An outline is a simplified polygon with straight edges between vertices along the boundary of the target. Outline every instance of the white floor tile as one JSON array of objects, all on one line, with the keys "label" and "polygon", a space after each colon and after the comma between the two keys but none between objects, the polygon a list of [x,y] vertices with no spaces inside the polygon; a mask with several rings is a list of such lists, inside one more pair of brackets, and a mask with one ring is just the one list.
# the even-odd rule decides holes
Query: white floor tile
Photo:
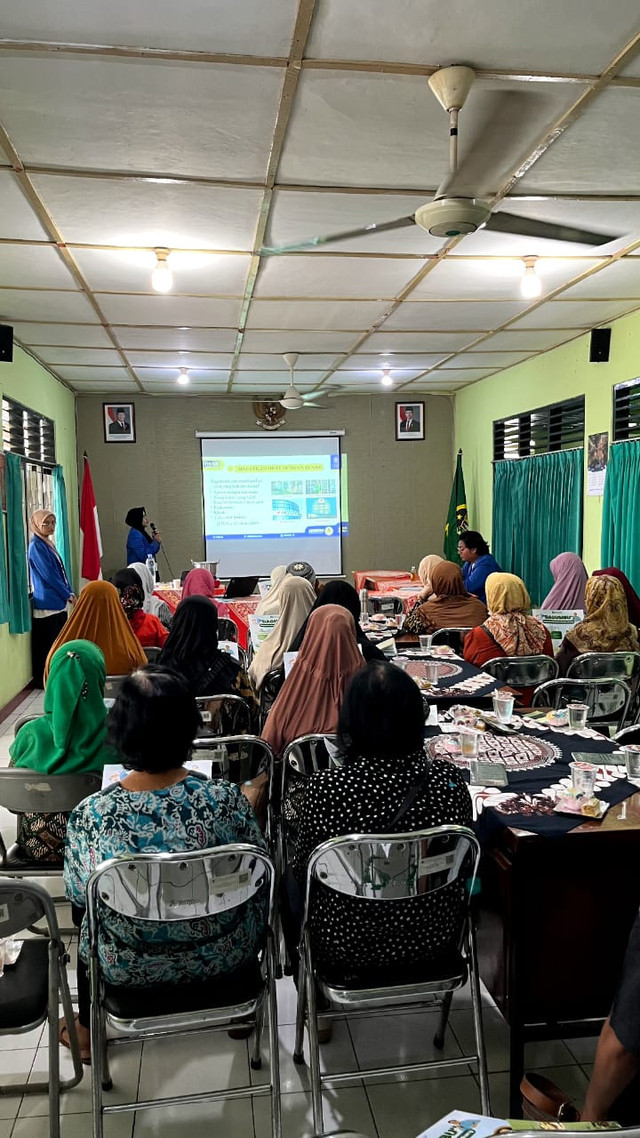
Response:
[{"label": "white floor tile", "polygon": [[278,1011],[278,1022],[280,1025],[287,1024],[295,1024],[296,1019],[297,999],[297,990],[293,981],[292,977],[283,976],[276,984]]},{"label": "white floor tile", "polygon": [[[43,1031],[43,1025],[34,1030],[23,1034],[0,1035],[0,1053],[7,1051],[15,1051],[28,1049],[35,1052],[40,1042]],[[4,1071],[4,1065],[3,1060],[0,1060],[0,1071]]]},{"label": "white floor tile", "polygon": [[[61,1138],[90,1138],[92,1131],[92,1119],[89,1113],[62,1116],[61,1123]],[[13,1130],[11,1138],[49,1138],[49,1123],[47,1117],[42,1116],[25,1119],[18,1119]],[[105,1138],[132,1138],[133,1116],[125,1115],[119,1115],[106,1118],[104,1124],[104,1130]]]},{"label": "white floor tile", "polygon": [[[136,1099],[140,1066],[141,1044],[128,1044],[111,1050],[110,1056],[113,1090],[106,1096],[109,1101],[115,1103]],[[83,1080],[74,1088],[61,1096],[61,1115],[86,1113],[91,1110],[91,1069],[85,1066]],[[19,1118],[31,1118],[48,1114],[49,1104],[48,1095],[32,1095],[24,1097],[19,1114]],[[46,1078],[48,1063],[48,1048],[40,1046],[29,1081],[38,1081]],[[69,1078],[73,1069],[70,1054],[66,1048],[60,1048],[60,1068],[61,1078]]]},{"label": "white floor tile", "polygon": [[0,1122],[0,1138],[11,1138],[11,1132],[13,1128],[13,1120],[4,1120]]},{"label": "white floor tile", "polygon": [[595,1057],[599,1036],[581,1037],[573,1039],[568,1039],[564,1041],[567,1047],[572,1054],[575,1060],[581,1065],[592,1064]]},{"label": "white floor tile", "polygon": [[211,1138],[218,1135],[222,1138],[253,1138],[253,1118],[251,1101],[247,1100],[231,1100],[198,1104],[187,1104],[142,1111],[136,1115],[135,1130],[135,1138],[201,1138]]},{"label": "white floor tile", "polygon": [[[339,1129],[352,1130],[369,1138],[378,1138],[370,1107],[364,1089],[353,1087],[341,1087],[327,1090],[323,1096],[324,1127],[327,1131]],[[315,1133],[312,1120],[311,1100],[303,1092],[282,1095],[283,1138],[309,1138]],[[269,1099],[254,1100],[255,1138],[271,1138]]]},{"label": "white floor tile", "polygon": [[379,1138],[413,1138],[451,1111],[460,1110],[472,1112],[479,1110],[480,1104],[478,1087],[474,1079],[470,1076],[448,1079],[428,1079],[388,1085],[371,1085],[367,1090]]},{"label": "white floor tile", "polygon": [[[349,1027],[359,1065],[363,1070],[383,1066],[393,1067],[402,1063],[427,1062],[439,1059],[457,1058],[463,1054],[453,1033],[447,1030],[443,1051],[438,1051],[432,1043],[439,1020],[439,1012],[419,1012],[350,1020]],[[396,1076],[403,1080],[420,1080],[425,1078],[462,1077],[470,1074],[470,1068],[466,1066],[461,1068],[435,1069],[430,1072],[419,1072]],[[367,1087],[379,1082],[390,1082],[396,1077],[387,1075],[368,1081]]]},{"label": "white floor tile", "polygon": [[[22,1095],[10,1096],[0,1095],[0,1120],[4,1121],[9,1119],[12,1123],[17,1116],[22,1100]],[[4,1072],[0,1078],[0,1082],[4,1082]]]},{"label": "white floor tile", "polygon": [[247,1041],[231,1040],[226,1032],[220,1033],[207,1033],[171,1039],[150,1040],[144,1044],[140,1081],[139,1099],[148,1099],[171,1096],[175,1094],[213,1090],[249,1085],[249,1074]]},{"label": "white floor tile", "polygon": [[[510,1066],[509,1043],[509,1028],[496,1007],[483,1007],[483,1022],[489,1072],[508,1071]],[[557,1066],[572,1065],[575,1061],[562,1039],[528,1043],[525,1048],[525,1069],[535,1069],[545,1066]],[[469,1053],[474,1047],[473,1021],[471,1012],[453,1012],[450,1017],[450,1024],[460,1045],[465,1053]]]},{"label": "white floor tile", "polygon": [[[297,1092],[307,1090],[310,1084],[307,1037],[305,1031],[305,1057],[308,1063],[299,1066],[294,1063],[292,1056],[295,1038],[295,1025],[279,1025],[280,1051],[280,1085],[283,1093]],[[344,1020],[338,1020],[333,1022],[333,1036],[331,1042],[320,1045],[320,1064],[322,1072],[354,1070],[358,1066],[348,1029]],[[267,1040],[263,1038],[263,1065],[260,1071],[251,1071],[251,1079],[254,1084],[266,1083],[269,1079],[269,1073]]]}]

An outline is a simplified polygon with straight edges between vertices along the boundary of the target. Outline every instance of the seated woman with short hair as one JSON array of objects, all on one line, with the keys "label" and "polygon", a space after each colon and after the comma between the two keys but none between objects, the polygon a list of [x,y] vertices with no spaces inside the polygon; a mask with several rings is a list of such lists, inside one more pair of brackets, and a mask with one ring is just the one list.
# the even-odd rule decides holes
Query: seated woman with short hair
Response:
[{"label": "seated woman with short hair", "polygon": [[432,569],[431,578],[432,594],[427,601],[416,603],[407,616],[404,627],[409,632],[430,634],[439,629],[450,627],[465,627],[472,628],[484,622],[488,614],[486,606],[476,597],[468,593],[463,582],[462,572],[459,566],[451,562],[442,561]]},{"label": "seated woman with short hair", "polygon": [[[91,873],[106,859],[134,854],[205,850],[235,842],[247,842],[266,848],[254,815],[239,787],[223,780],[206,778],[185,768],[199,721],[197,705],[183,678],[166,668],[151,665],[135,672],[123,682],[109,718],[109,735],[129,772],[125,778],[80,803],[72,813],[68,825],[64,875],[66,893],[81,924],[78,964],[79,1037],[84,1061],[89,1061],[89,988],[87,968],[88,944],[84,892]],[[202,981],[222,973],[232,973],[256,957],[261,942],[263,907],[258,897],[250,906],[206,919],[199,941],[193,941],[186,925],[184,942],[180,944],[181,926],[175,922],[164,941],[160,927],[153,925],[153,943],[149,943],[146,921],[125,920],[106,911],[100,946],[100,971],[109,984],[134,987]],[[59,1040],[68,1047],[68,1034],[63,1023]]]},{"label": "seated woman with short hair", "polygon": [[627,604],[622,584],[614,577],[603,575],[589,577],[585,593],[585,618],[566,634],[556,656],[561,676],[566,676],[572,660],[581,654],[590,652],[639,651],[639,642],[637,628],[630,623]]},{"label": "seated woman with short hair", "polygon": [[144,611],[145,596],[141,580],[137,572],[131,568],[119,570],[114,576],[112,582],[117,589],[124,612],[134,633],[143,647],[163,647],[168,637],[169,633],[157,616]]},{"label": "seated woman with short hair", "polygon": [[[403,833],[446,824],[472,826],[472,809],[470,795],[461,772],[449,762],[428,759],[424,752],[424,715],[421,693],[412,679],[390,663],[373,661],[355,675],[347,690],[339,715],[338,732],[345,765],[315,773],[307,780],[307,791],[301,811],[293,871],[302,892],[311,852],[322,842],[342,835]],[[456,883],[425,896],[379,904],[330,892],[318,883],[311,913],[311,932],[318,935],[318,958],[324,966],[340,968],[346,975],[365,971],[368,965],[402,967],[432,960],[450,946],[457,933],[465,900],[463,883]]]}]

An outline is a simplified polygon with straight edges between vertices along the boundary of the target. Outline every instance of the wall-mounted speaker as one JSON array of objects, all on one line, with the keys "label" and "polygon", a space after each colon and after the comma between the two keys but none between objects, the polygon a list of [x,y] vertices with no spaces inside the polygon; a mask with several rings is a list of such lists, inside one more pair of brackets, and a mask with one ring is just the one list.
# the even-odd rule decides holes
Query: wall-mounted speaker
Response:
[{"label": "wall-mounted speaker", "polygon": [[0,324],[0,362],[6,362],[11,363],[13,359],[13,327]]},{"label": "wall-mounted speaker", "polygon": [[598,328],[592,330],[590,336],[589,362],[608,362],[610,353],[611,332],[611,328]]}]

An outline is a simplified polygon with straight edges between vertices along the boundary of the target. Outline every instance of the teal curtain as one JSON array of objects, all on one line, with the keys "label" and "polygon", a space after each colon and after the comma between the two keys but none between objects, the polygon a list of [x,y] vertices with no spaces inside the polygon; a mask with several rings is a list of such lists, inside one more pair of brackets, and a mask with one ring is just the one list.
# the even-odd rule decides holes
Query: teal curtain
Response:
[{"label": "teal curtain", "polygon": [[611,445],[604,487],[601,552],[601,563],[603,567],[614,566],[623,571],[636,589],[640,588],[640,440],[635,440]]},{"label": "teal curtain", "polygon": [[[0,502],[0,624],[6,624],[9,619],[8,587],[7,566],[5,538],[5,524]],[[2,456],[0,456],[0,461],[2,461]]]},{"label": "teal curtain", "polygon": [[7,453],[5,457],[6,469],[7,527],[9,594],[9,630],[13,635],[30,631],[31,623],[24,524],[24,498],[21,460],[18,455]]},{"label": "teal curtain", "polygon": [[530,594],[533,607],[539,606],[554,583],[548,564],[559,553],[569,551],[581,554],[582,546],[583,472],[583,449],[554,452],[525,459],[500,461],[494,464],[494,484],[492,552],[504,571],[514,573],[523,579]]},{"label": "teal curtain", "polygon": [[54,503],[54,512],[56,516],[56,535],[55,540],[57,549],[65,568],[71,588],[73,588],[67,500],[65,480],[62,466],[58,464],[53,469]]}]

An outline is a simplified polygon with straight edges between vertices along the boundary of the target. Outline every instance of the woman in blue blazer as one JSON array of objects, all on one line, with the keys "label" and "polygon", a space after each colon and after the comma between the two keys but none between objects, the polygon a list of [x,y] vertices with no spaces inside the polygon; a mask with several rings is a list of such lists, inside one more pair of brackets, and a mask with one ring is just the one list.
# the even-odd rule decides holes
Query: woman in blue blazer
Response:
[{"label": "woman in blue blazer", "polygon": [[149,523],[144,506],[129,509],[124,522],[130,527],[126,545],[127,566],[139,562],[145,563],[149,555],[156,556],[161,546],[160,534],[157,530],[152,538],[145,528]]},{"label": "woman in blue blazer", "polygon": [[44,665],[50,649],[67,619],[67,604],[76,600],[60,556],[53,541],[56,519],[52,511],[36,510],[30,518],[32,536],[29,546],[28,555],[32,592],[33,618],[31,635],[33,680],[34,686],[43,687]]}]

